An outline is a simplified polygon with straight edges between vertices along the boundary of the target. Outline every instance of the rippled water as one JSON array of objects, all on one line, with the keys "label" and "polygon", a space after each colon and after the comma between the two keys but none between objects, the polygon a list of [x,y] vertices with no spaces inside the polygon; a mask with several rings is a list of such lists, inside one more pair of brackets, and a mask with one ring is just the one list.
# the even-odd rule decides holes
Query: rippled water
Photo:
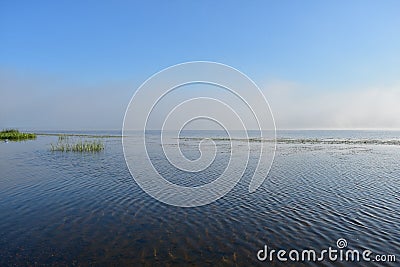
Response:
[{"label": "rippled water", "polygon": [[[258,262],[256,254],[265,244],[272,249],[314,249],[318,251],[336,246],[336,239],[345,238],[350,249],[369,249],[378,254],[395,254],[398,263],[400,259],[400,146],[368,144],[364,145],[334,144],[278,144],[275,160],[268,178],[255,193],[248,193],[250,178],[255,166],[255,155],[252,155],[244,176],[235,188],[220,200],[206,206],[193,208],[182,208],[165,205],[153,199],[141,190],[130,175],[125,163],[120,138],[104,138],[106,149],[99,153],[72,153],[50,152],[49,145],[58,141],[56,136],[39,136],[36,141],[0,143],[0,265],[134,265],[230,265],[247,266],[256,265],[267,266],[271,262]],[[229,146],[218,140],[218,154],[215,163],[199,176],[188,176],[170,167],[161,156],[158,162],[164,162],[160,170],[173,182],[194,185],[206,183],[216,178],[223,169],[229,154]],[[400,132],[313,132],[279,132],[280,136],[286,138],[399,138]],[[198,157],[197,145],[188,139],[182,152],[189,157]],[[156,141],[150,149],[157,157],[160,145]],[[204,137],[204,132],[191,135]],[[319,265],[307,261],[304,265]],[[272,264],[280,265],[276,259]],[[348,265],[344,261],[338,265]],[[290,263],[296,267],[300,263]]]}]

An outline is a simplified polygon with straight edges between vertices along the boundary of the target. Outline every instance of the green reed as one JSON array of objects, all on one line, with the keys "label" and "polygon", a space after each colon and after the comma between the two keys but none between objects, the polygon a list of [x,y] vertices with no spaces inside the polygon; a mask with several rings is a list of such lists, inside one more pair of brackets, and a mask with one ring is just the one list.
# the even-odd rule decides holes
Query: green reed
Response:
[{"label": "green reed", "polygon": [[104,150],[104,143],[99,140],[90,140],[92,141],[84,140],[80,140],[76,142],[72,142],[67,136],[60,135],[58,138],[58,143],[54,145],[55,144],[51,144],[51,148],[50,149],[51,151],[70,152],[99,152],[103,150]]},{"label": "green reed", "polygon": [[5,129],[0,132],[0,140],[23,141],[22,140],[36,139],[36,134],[32,133],[22,133],[15,129]]},{"label": "green reed", "polygon": [[58,134],[58,142],[67,141],[69,138],[69,136],[64,134],[60,134],[59,136]]}]

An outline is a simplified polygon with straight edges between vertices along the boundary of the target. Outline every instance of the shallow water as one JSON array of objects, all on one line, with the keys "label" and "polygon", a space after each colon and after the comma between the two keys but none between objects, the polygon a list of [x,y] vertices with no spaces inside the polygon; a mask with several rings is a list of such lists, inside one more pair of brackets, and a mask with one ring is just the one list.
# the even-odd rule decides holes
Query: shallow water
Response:
[{"label": "shallow water", "polygon": [[[375,254],[395,254],[398,265],[400,241],[400,146],[370,144],[362,145],[334,144],[278,144],[275,160],[268,178],[256,192],[248,194],[248,187],[256,159],[252,153],[244,176],[232,191],[214,203],[197,208],[181,208],[166,205],[155,200],[142,191],[131,176],[125,162],[120,138],[104,138],[106,149],[99,153],[72,153],[50,152],[50,143],[58,142],[56,136],[39,136],[36,141],[0,143],[0,265],[152,265],[234,265],[242,266],[257,265],[266,266],[272,263],[257,261],[256,253],[266,244],[270,249],[313,249],[320,251],[330,246],[336,248],[336,240],[343,237],[348,241],[348,248],[361,250],[370,249]],[[217,159],[210,168],[198,175],[189,176],[170,167],[162,156],[160,170],[173,182],[192,186],[210,182],[222,172],[229,155],[229,148],[224,141],[219,141]],[[279,132],[278,136],[285,138],[353,138],[390,139],[399,137],[399,132],[348,132],[344,131],[322,132]],[[194,158],[198,157],[197,143],[188,140],[183,150],[184,155]],[[160,146],[156,141],[150,148],[150,156],[157,157]],[[300,264],[316,266],[321,263],[304,262]],[[191,135],[205,137],[205,132]],[[276,259],[272,264],[281,265]],[[344,262],[334,264],[351,265]],[[299,266],[297,262],[288,265]],[[324,265],[334,265],[326,261]],[[396,266],[395,262],[386,265]]]}]

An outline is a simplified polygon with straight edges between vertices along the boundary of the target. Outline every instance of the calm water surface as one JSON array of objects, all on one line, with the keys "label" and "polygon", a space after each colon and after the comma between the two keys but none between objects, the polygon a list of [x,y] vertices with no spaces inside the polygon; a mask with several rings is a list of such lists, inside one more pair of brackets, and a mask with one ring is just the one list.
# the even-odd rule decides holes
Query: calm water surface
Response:
[{"label": "calm water surface", "polygon": [[[396,254],[397,266],[400,260],[400,145],[373,145],[279,144],[274,163],[268,178],[255,193],[249,194],[248,187],[257,157],[252,154],[244,176],[235,188],[220,200],[206,206],[193,208],[180,208],[166,205],[155,200],[142,191],[131,176],[126,166],[120,138],[104,138],[106,149],[100,153],[72,153],[50,152],[50,143],[57,143],[57,136],[39,136],[36,141],[0,143],[0,266],[65,265],[128,265],[133,266],[148,265],[253,266],[281,265],[276,259],[273,263],[257,261],[256,253],[265,245],[272,249],[313,249],[320,251],[329,247],[336,248],[336,240],[343,237],[348,241],[348,248],[361,250],[370,249],[375,254]],[[159,152],[161,146],[156,142],[149,146],[149,155],[159,162],[159,171],[173,182],[194,185],[204,184],[216,179],[223,170],[229,157],[229,144],[217,140],[218,155],[211,167],[198,175],[188,175],[171,167]],[[400,132],[323,131],[293,132],[288,131],[277,133],[283,138],[376,138],[392,139],[400,137]],[[183,145],[183,154],[193,158],[199,157],[196,140],[186,140]],[[209,137],[203,132],[196,132],[192,136]],[[293,265],[321,265],[307,262]],[[385,266],[396,266],[396,263],[386,263]],[[349,265],[343,262],[335,265]],[[325,261],[324,265],[334,265]]]}]

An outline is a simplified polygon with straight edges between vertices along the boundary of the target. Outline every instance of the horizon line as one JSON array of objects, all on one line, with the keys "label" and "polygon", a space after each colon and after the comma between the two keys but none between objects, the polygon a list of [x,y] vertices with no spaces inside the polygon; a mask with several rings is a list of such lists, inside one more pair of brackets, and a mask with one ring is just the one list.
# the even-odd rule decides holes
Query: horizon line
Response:
[{"label": "horizon line", "polygon": [[[276,131],[400,131],[400,128],[290,128],[278,129],[277,127]],[[97,129],[41,129],[37,129],[18,127],[6,127],[0,129],[20,129],[24,131],[33,131],[31,132],[40,131],[121,131],[124,129],[119,128]],[[188,129],[182,131],[225,131],[222,129]],[[146,129],[149,131],[178,131],[181,129],[168,129],[164,130],[160,129]],[[261,131],[258,129],[247,129],[247,131]],[[241,129],[228,129],[231,131],[241,131]],[[131,131],[141,131],[141,129],[132,129]],[[274,131],[272,130],[260,130],[263,131]]]}]

